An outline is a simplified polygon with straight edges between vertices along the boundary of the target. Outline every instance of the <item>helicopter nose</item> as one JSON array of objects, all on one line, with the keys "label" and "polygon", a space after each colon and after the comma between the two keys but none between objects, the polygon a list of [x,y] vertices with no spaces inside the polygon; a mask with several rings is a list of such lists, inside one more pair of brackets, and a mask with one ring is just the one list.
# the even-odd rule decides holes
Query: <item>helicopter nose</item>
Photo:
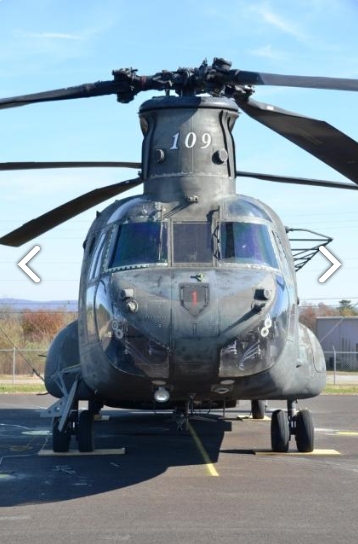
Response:
[{"label": "helicopter nose", "polygon": [[191,270],[177,271],[172,278],[172,338],[175,342],[180,339],[192,339],[196,342],[203,338],[203,339],[218,337],[220,330],[220,313],[219,309],[220,299],[220,295],[218,287],[218,276],[216,271],[212,269],[201,273]]},{"label": "helicopter nose", "polygon": [[284,347],[288,336],[294,337],[294,327],[295,321],[290,310],[290,298],[289,289],[280,275],[268,273],[261,278],[258,286],[254,289],[250,311],[243,313],[244,306],[241,306],[241,318],[236,321],[236,327],[232,314],[227,317],[227,324],[232,323],[232,325],[227,327],[227,334],[223,333],[224,344],[220,351],[220,361],[219,378],[236,378],[251,375],[266,370],[276,362]]},{"label": "helicopter nose", "polygon": [[[175,360],[175,375],[197,375],[206,380],[211,380],[217,375],[220,356],[218,356],[221,346],[229,347],[247,330],[255,329],[263,322],[270,326],[270,313],[275,303],[277,288],[275,276],[271,272],[263,270],[241,270],[237,269],[211,270],[200,276],[186,272],[177,273],[172,280],[172,328],[171,345]],[[266,331],[262,325],[262,337]]]}]

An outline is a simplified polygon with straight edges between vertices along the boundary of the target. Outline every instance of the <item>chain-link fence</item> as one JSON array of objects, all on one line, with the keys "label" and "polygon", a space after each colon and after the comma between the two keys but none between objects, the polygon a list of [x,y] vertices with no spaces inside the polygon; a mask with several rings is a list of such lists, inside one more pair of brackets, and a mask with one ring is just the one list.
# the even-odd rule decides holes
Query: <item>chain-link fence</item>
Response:
[{"label": "chain-link fence", "polygon": [[[14,347],[6,349],[0,349],[0,382],[5,383],[23,383],[27,381],[31,381],[39,375],[43,376],[46,350],[40,349],[19,349]],[[335,384],[358,384],[358,351],[336,351],[334,348],[330,351],[324,351],[327,370],[327,382]]]},{"label": "chain-link fence", "polygon": [[358,352],[354,351],[336,351],[333,347],[332,351],[324,351],[326,362],[326,366],[328,371],[333,371],[358,372]]},{"label": "chain-link fence", "polygon": [[332,345],[332,351],[324,351],[327,371],[327,382],[329,383],[345,385],[358,384],[358,351],[336,351]]},{"label": "chain-link fence", "polygon": [[21,349],[14,347],[12,348],[0,349],[0,381],[4,383],[23,383],[37,377],[38,374],[42,376],[43,375],[46,350],[40,349]]}]

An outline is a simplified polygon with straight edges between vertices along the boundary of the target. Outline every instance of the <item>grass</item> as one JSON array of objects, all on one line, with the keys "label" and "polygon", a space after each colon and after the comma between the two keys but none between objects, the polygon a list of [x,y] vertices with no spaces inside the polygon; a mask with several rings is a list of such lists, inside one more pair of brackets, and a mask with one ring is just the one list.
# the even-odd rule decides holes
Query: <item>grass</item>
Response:
[{"label": "grass", "polygon": [[0,394],[36,394],[45,393],[46,391],[44,384],[40,383],[38,384],[0,384]]},{"label": "grass", "polygon": [[339,385],[327,384],[323,392],[323,394],[332,394],[341,395],[345,394],[354,395],[358,394],[358,385]]},{"label": "grass", "polygon": [[[39,381],[36,383],[0,383],[0,394],[37,394],[46,393],[46,389],[43,383]],[[327,384],[322,394],[334,395],[332,394],[339,395],[358,395],[358,384],[348,384],[344,385],[338,384]]]}]

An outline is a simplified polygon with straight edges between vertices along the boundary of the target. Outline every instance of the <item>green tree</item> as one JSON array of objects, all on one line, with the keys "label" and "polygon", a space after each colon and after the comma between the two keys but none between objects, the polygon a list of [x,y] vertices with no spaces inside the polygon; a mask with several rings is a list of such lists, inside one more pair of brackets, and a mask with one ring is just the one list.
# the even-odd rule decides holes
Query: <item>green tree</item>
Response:
[{"label": "green tree", "polygon": [[342,299],[339,303],[338,309],[339,313],[339,315],[347,317],[352,316],[357,316],[358,314],[358,310],[356,309],[356,305],[353,305],[351,301],[346,299]]}]

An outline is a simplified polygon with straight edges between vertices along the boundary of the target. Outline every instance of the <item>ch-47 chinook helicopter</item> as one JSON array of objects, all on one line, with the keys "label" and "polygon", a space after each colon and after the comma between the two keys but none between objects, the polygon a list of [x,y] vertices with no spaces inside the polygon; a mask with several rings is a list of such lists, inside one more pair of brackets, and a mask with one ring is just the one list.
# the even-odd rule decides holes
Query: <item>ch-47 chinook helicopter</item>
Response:
[{"label": "ch-47 chinook helicopter", "polygon": [[[319,395],[325,384],[325,363],[322,350],[315,336],[298,321],[298,301],[294,261],[286,229],[274,211],[257,199],[235,194],[235,177],[242,176],[274,181],[358,190],[358,143],[326,123],[252,100],[253,85],[272,85],[358,91],[358,80],[259,73],[233,69],[228,61],[215,58],[211,66],[205,60],[199,68],[181,68],[173,72],[163,71],[151,76],[138,76],[135,69],[114,70],[113,80],[0,100],[0,109],[42,102],[116,94],[119,102],[128,103],[142,90],[163,90],[164,94],[144,102],[138,110],[143,137],[142,163],[113,162],[41,163],[2,163],[1,170],[103,166],[140,168],[139,177],[89,192],[27,223],[0,239],[1,244],[19,246],[97,204],[143,183],[143,194],[114,202],[97,215],[86,237],[80,285],[78,319],[60,332],[51,345],[46,361],[45,380],[48,391],[59,399],[47,412],[53,419],[53,450],[62,452],[69,450],[71,435],[76,434],[80,451],[90,451],[94,448],[93,415],[104,406],[131,408],[173,408],[179,423],[197,406],[234,406],[238,399],[251,400],[254,418],[262,417],[264,400],[287,400],[287,410],[276,410],[271,417],[271,439],[273,451],[288,451],[290,437],[295,435],[298,451],[313,451],[314,431],[310,411],[296,409],[297,400]],[[237,171],[232,131],[239,109],[315,156],[355,183],[341,183]],[[78,411],[79,400],[88,401],[88,410]]]}]

